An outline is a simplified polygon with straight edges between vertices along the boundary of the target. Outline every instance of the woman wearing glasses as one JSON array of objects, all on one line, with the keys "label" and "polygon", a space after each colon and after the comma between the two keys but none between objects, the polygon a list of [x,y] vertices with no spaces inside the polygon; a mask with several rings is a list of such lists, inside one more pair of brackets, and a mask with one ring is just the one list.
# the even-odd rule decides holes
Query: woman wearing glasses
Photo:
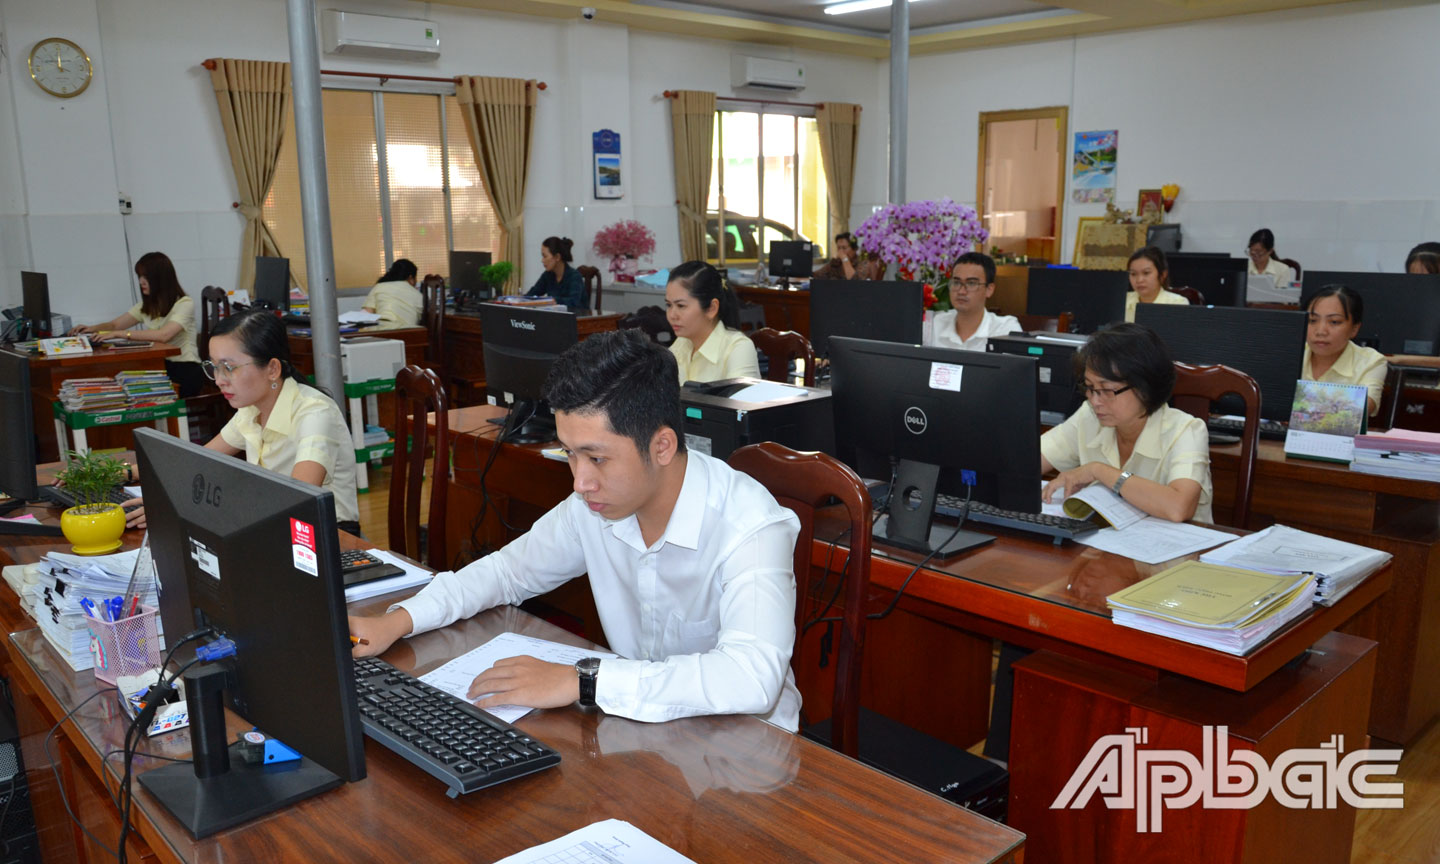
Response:
[{"label": "woman wearing glasses", "polygon": [[1138,303],[1157,303],[1165,305],[1188,305],[1189,301],[1183,295],[1167,290],[1168,276],[1168,263],[1163,251],[1154,246],[1147,246],[1133,253],[1128,262],[1128,273],[1131,291],[1127,292],[1125,322],[1134,322]]},{"label": "woman wearing glasses", "polygon": [[931,330],[926,336],[924,344],[939,347],[979,351],[985,352],[989,338],[1023,330],[1016,317],[996,315],[986,308],[986,302],[994,293],[995,265],[990,256],[977,252],[969,252],[960,256],[953,268],[949,285],[949,298],[953,309],[935,314]]},{"label": "woman wearing glasses", "polygon": [[1247,270],[1250,275],[1264,274],[1273,276],[1277,285],[1286,287],[1295,281],[1295,272],[1291,267],[1274,257],[1275,238],[1271,230],[1262,228],[1252,234],[1248,246],[1249,264]]},{"label": "woman wearing glasses", "polygon": [[[338,528],[356,534],[360,532],[356,485],[356,467],[352,439],[340,409],[324,392],[304,383],[291,363],[285,328],[278,317],[261,309],[223,318],[211,333],[210,360],[201,365],[237,413],[205,447],[231,455],[244,454],[250,463],[329,490],[334,496]],[[145,527],[144,507],[130,512],[126,523],[132,527]],[[135,498],[125,506],[143,503]]]},{"label": "woman wearing glasses", "polygon": [[1058,475],[1046,485],[1042,497],[1049,503],[1093,483],[1101,483],[1144,512],[1173,521],[1213,521],[1208,431],[1203,421],[1167,404],[1175,382],[1175,369],[1166,346],[1150,328],[1126,322],[1097,332],[1076,354],[1077,372],[1083,369],[1085,404],[1062,424],[1047,431],[1041,440],[1042,472],[1059,471]]}]

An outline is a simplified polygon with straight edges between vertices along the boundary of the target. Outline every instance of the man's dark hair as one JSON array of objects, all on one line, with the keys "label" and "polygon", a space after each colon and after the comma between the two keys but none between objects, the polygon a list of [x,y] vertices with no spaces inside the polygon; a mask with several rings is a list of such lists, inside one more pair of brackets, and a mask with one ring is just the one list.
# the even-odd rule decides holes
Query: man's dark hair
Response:
[{"label": "man's dark hair", "polygon": [[1169,402],[1176,379],[1174,364],[1167,347],[1155,331],[1143,325],[1131,323],[1118,323],[1096,332],[1075,355],[1075,379],[1083,382],[1086,369],[1103,378],[1132,387],[1145,409],[1147,417]]},{"label": "man's dark hair", "polygon": [[985,275],[985,281],[987,285],[995,283],[996,274],[996,266],[992,257],[980,252],[971,251],[962,254],[951,268],[953,274],[954,267],[962,264],[977,265],[983,268]]},{"label": "man's dark hair", "polygon": [[669,350],[650,341],[642,331],[630,329],[592,335],[563,352],[550,369],[544,388],[544,397],[552,410],[573,413],[603,413],[612,431],[633,440],[643,459],[648,465],[650,441],[661,427],[668,426],[677,434],[677,452],[685,453],[685,444],[677,362]]}]

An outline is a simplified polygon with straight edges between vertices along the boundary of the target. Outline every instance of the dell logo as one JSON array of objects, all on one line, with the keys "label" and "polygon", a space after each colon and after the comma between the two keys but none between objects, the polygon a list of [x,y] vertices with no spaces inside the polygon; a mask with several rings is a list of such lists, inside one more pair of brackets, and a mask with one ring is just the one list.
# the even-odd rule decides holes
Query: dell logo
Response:
[{"label": "dell logo", "polygon": [[536,329],[536,325],[532,322],[522,321],[514,319],[510,319],[510,324],[512,328],[523,329],[533,331]]},{"label": "dell logo", "polygon": [[209,483],[202,475],[197,473],[194,477],[192,483],[192,500],[194,504],[207,503],[217,508],[221,505],[221,487]]},{"label": "dell logo", "polygon": [[903,418],[905,428],[913,434],[919,435],[924,433],[928,426],[928,419],[923,410],[918,407],[912,406],[905,410]]}]

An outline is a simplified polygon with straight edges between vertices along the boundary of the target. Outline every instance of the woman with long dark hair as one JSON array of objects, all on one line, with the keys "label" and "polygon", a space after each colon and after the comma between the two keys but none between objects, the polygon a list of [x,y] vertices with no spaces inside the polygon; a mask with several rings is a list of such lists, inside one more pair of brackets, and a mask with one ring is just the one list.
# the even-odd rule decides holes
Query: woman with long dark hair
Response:
[{"label": "woman with long dark hair", "polygon": [[544,271],[525,296],[549,296],[572,311],[580,313],[584,289],[584,281],[576,269],[571,266],[573,243],[571,239],[551,236],[542,241],[541,261]]},{"label": "woman with long dark hair", "polygon": [[381,320],[375,329],[391,329],[418,326],[421,320],[424,302],[421,292],[415,288],[418,276],[418,267],[408,259],[402,258],[396,260],[370,291],[363,304],[364,311],[378,314]]},{"label": "woman with long dark hair", "polygon": [[759,377],[758,356],[753,343],[739,328],[739,301],[714,267],[703,261],[689,261],[671,270],[666,288],[666,316],[677,337],[670,348],[678,363],[680,381],[712,381],[738,377]]}]

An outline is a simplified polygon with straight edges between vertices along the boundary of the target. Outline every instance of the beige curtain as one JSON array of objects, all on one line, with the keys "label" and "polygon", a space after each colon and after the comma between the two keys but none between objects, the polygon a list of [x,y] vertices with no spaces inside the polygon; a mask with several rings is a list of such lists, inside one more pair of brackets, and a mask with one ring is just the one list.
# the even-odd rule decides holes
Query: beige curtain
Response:
[{"label": "beige curtain", "polygon": [[713,155],[712,151],[716,98],[713,92],[676,90],[671,102],[676,200],[679,217],[682,260],[705,260],[706,254],[705,231],[705,210],[709,192]]},{"label": "beige curtain", "polygon": [[463,76],[456,79],[458,101],[474,156],[502,231],[503,260],[514,263],[515,268],[504,289],[506,293],[518,293],[524,282],[523,272],[524,252],[523,215],[534,122],[537,89],[535,80],[488,77]]},{"label": "beige curtain", "polygon": [[861,107],[855,104],[839,103],[824,103],[816,109],[817,129],[822,162],[828,188],[830,216],[830,236],[849,231],[849,220],[855,169],[855,156]]},{"label": "beige curtain", "polygon": [[254,282],[254,259],[256,255],[282,256],[277,242],[261,218],[261,207],[273,181],[291,106],[291,79],[289,63],[280,62],[218,59],[207,61],[238,189],[238,208],[245,220],[242,241],[239,279],[235,287],[248,289]]}]

